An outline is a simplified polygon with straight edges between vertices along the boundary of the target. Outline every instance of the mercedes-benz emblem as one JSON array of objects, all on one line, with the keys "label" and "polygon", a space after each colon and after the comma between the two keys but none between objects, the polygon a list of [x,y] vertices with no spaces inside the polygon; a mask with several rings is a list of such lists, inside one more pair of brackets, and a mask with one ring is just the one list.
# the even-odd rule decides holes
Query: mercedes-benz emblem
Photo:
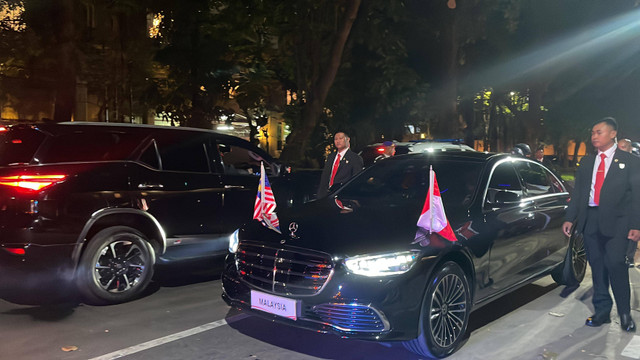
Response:
[{"label": "mercedes-benz emblem", "polygon": [[290,232],[290,237],[294,238],[298,238],[297,237],[295,234],[298,229],[298,224],[295,222],[291,222],[288,228]]}]

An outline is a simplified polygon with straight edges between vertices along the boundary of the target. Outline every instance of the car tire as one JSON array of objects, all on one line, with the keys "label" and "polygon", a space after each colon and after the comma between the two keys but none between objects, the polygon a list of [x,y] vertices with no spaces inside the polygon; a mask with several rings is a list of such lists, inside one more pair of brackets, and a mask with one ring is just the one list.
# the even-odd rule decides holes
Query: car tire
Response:
[{"label": "car tire", "polygon": [[450,355],[458,349],[464,338],[468,324],[471,307],[471,296],[469,283],[466,275],[459,265],[454,262],[450,261],[441,265],[436,271],[430,281],[423,298],[419,326],[419,334],[417,338],[403,343],[405,348],[421,356],[442,358]]},{"label": "car tire", "polygon": [[102,230],[92,237],[81,257],[76,274],[76,284],[85,301],[90,304],[100,305],[120,303],[129,301],[140,295],[149,284],[153,276],[155,260],[155,252],[146,237],[140,232],[132,228],[123,226],[114,226]]},{"label": "car tire", "polygon": [[551,274],[554,281],[561,285],[566,285],[570,286],[579,284],[584,278],[586,272],[587,262],[586,252],[585,248],[583,235],[574,230],[573,231],[563,263],[554,269]]}]

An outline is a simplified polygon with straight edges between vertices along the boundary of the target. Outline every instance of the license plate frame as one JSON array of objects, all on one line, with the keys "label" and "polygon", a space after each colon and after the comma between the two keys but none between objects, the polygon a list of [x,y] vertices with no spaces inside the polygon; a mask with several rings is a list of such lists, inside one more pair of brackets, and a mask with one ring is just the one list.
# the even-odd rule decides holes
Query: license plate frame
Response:
[{"label": "license plate frame", "polygon": [[278,316],[288,318],[294,321],[298,319],[300,311],[300,301],[276,295],[266,293],[254,290],[251,290],[251,308]]}]

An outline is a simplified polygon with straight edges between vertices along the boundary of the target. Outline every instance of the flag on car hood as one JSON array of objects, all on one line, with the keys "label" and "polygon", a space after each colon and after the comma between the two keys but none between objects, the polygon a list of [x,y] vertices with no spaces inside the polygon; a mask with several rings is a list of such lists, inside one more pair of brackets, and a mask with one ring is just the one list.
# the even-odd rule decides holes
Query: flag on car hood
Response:
[{"label": "flag on car hood", "polygon": [[441,197],[435,173],[430,166],[430,185],[422,212],[416,225],[430,233],[436,233],[448,240],[453,241],[458,241],[447,219]]},{"label": "flag on car hood", "polygon": [[275,212],[276,206],[276,201],[265,171],[264,164],[261,162],[260,182],[259,183],[254,209],[253,219],[257,219],[263,223],[263,225],[280,233],[279,221]]}]

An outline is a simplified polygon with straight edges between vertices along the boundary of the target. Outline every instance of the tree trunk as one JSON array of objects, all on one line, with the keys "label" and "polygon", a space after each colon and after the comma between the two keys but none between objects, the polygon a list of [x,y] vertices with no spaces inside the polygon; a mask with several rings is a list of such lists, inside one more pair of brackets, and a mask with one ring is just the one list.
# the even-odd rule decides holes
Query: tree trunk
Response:
[{"label": "tree trunk", "polygon": [[438,125],[435,134],[438,137],[444,137],[449,138],[460,135],[458,120],[457,100],[458,56],[457,21],[456,11],[454,6],[449,12],[451,17],[451,25],[443,30],[445,41],[446,50],[444,51],[446,64],[445,68],[447,72],[444,83],[445,108],[439,117]]},{"label": "tree trunk", "polygon": [[573,157],[572,162],[572,166],[574,166],[578,163],[578,159],[579,149],[581,145],[582,140],[578,138],[577,138],[575,139],[574,140],[575,144]]},{"label": "tree trunk", "polygon": [[523,123],[526,129],[526,140],[533,152],[538,143],[544,140],[543,127],[541,126],[542,112],[541,108],[543,95],[546,92],[547,84],[543,83],[534,83],[532,87],[529,90],[529,111],[521,113],[524,115]]},{"label": "tree trunk", "polygon": [[332,49],[327,68],[320,78],[312,84],[302,114],[302,122],[301,126],[293,128],[281,155],[281,160],[288,162],[301,161],[305,156],[305,152],[308,147],[310,136],[317,125],[321,116],[326,98],[331,87],[334,81],[342,60],[342,55],[353,24],[356,20],[361,0],[350,0],[341,28],[337,33]]},{"label": "tree trunk", "polygon": [[54,23],[54,29],[58,46],[57,61],[58,71],[57,75],[55,105],[54,116],[54,122],[71,121],[75,106],[76,84],[75,54],[74,35],[75,31],[73,17],[73,0],[62,0],[53,7],[57,7],[56,12],[59,17]]}]

